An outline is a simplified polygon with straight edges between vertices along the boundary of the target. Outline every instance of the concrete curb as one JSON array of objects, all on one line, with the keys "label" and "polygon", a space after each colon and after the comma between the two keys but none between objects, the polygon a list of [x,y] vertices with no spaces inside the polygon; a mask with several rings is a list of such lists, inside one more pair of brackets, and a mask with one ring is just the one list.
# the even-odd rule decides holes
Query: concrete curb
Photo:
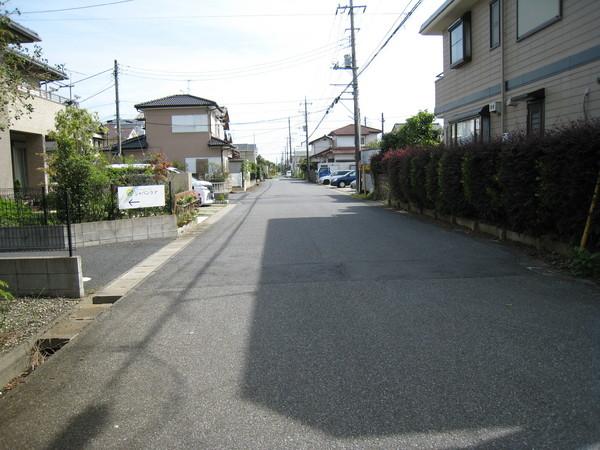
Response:
[{"label": "concrete curb", "polygon": [[199,223],[187,236],[182,237],[167,245],[148,257],[114,280],[99,292],[86,297],[71,310],[55,319],[52,323],[35,335],[0,357],[0,390],[13,379],[27,372],[31,367],[31,350],[40,340],[65,340],[69,341],[75,337],[101,314],[109,309],[113,303],[125,295],[148,276],[189,245],[199,233],[220,220],[234,208],[235,204],[231,204]]}]

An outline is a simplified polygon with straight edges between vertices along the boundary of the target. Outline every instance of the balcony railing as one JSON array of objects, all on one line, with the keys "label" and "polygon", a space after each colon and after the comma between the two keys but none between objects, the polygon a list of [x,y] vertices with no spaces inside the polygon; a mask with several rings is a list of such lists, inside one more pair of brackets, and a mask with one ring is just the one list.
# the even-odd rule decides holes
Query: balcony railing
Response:
[{"label": "balcony railing", "polygon": [[65,97],[59,95],[52,91],[47,91],[39,89],[31,88],[21,88],[22,91],[27,93],[32,96],[45,99],[56,103],[63,104],[76,104],[76,102]]}]

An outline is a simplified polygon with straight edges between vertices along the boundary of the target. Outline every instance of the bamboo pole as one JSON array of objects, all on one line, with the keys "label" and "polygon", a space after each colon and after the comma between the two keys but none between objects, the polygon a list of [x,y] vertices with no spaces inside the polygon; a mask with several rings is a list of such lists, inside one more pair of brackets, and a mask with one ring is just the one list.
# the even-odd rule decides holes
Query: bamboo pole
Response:
[{"label": "bamboo pole", "polygon": [[599,170],[594,191],[587,217],[586,223],[580,243],[580,250],[586,250],[588,240],[592,225],[593,217],[594,212],[598,202],[598,198],[600,195],[600,168]]}]

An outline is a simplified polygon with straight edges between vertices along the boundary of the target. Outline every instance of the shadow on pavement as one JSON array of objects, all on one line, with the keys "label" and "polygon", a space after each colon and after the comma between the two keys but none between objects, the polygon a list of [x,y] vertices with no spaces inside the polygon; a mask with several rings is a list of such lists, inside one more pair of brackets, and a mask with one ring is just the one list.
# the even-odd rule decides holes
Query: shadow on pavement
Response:
[{"label": "shadow on pavement", "polygon": [[105,404],[99,405],[90,405],[82,412],[73,417],[61,432],[48,447],[48,450],[79,449],[87,448],[89,443],[106,427],[109,415],[109,409]]},{"label": "shadow on pavement", "polygon": [[[381,224],[392,220],[398,226],[400,217],[377,209],[368,228],[348,208],[348,214],[330,218],[270,219],[263,256],[261,282],[257,293],[241,397],[338,438],[447,433],[455,437],[465,433],[474,437],[469,446],[483,443],[482,447],[573,448],[600,443],[599,372],[593,361],[600,353],[600,305],[589,290],[529,273],[505,250],[438,229],[424,242],[428,225],[407,220],[394,229]],[[341,229],[347,246],[335,244],[336,254],[331,253],[326,245],[342,238]]]}]

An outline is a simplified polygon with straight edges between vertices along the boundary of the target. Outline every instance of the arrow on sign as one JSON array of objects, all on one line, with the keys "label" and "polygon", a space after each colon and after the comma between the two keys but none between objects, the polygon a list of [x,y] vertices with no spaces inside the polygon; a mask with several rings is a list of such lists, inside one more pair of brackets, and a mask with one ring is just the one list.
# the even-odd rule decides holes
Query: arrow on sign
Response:
[{"label": "arrow on sign", "polygon": [[131,205],[136,204],[141,202],[139,201],[137,201],[129,200],[128,204],[129,203]]}]

